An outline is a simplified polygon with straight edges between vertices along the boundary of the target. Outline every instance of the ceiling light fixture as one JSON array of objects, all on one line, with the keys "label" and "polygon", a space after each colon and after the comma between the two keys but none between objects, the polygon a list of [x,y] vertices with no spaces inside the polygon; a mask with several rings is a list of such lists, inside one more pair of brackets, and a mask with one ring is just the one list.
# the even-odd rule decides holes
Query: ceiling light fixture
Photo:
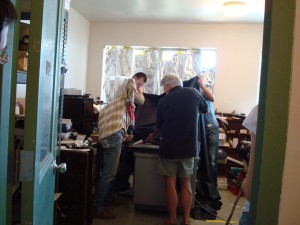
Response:
[{"label": "ceiling light fixture", "polygon": [[247,14],[248,10],[248,3],[245,1],[225,1],[223,4],[224,10],[224,14],[228,16],[235,17],[243,16],[243,15]]}]

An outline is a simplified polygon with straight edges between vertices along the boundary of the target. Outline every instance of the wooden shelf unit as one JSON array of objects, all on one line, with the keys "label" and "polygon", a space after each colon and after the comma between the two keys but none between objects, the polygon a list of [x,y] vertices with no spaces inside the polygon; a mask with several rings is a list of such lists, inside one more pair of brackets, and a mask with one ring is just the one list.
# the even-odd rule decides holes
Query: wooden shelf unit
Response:
[{"label": "wooden shelf unit", "polygon": [[[230,117],[231,116],[227,117],[217,118],[218,122],[219,122],[220,134],[225,134],[225,142],[223,145],[219,145],[219,149],[221,149],[226,152],[227,158],[222,160],[218,161],[219,167],[218,172],[219,176],[227,176],[229,172],[231,167],[238,167],[243,168],[242,162],[243,162],[241,158],[239,156],[237,148],[236,148],[240,142],[245,140],[249,141],[251,136],[249,131],[242,125],[244,119],[242,118]],[[242,163],[237,163],[233,161],[236,161],[236,160],[240,162]],[[228,157],[232,158],[233,160],[229,160]]]}]

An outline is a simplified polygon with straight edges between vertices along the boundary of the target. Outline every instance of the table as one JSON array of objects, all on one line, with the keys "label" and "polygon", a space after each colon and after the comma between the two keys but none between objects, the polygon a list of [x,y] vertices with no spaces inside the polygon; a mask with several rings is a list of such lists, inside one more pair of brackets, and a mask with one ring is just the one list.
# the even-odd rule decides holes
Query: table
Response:
[{"label": "table", "polygon": [[[135,165],[134,177],[133,188],[133,202],[135,209],[142,209],[158,211],[166,211],[165,192],[164,177],[157,173],[157,162],[159,155],[159,145],[143,144],[138,145],[129,147],[128,151],[134,151]],[[195,194],[196,178],[196,172],[197,168],[195,165],[194,173],[191,177],[191,183],[193,195]],[[179,203],[179,210],[181,210],[181,207]],[[193,208],[194,206],[194,197],[193,199]],[[195,161],[198,162],[198,160]]]}]

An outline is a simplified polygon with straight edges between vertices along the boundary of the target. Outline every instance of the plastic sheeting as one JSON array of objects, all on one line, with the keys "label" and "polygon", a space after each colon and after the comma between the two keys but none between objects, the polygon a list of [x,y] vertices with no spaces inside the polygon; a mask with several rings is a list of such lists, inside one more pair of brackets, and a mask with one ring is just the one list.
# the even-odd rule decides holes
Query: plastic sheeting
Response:
[{"label": "plastic sheeting", "polygon": [[203,49],[170,48],[160,48],[138,47],[114,46],[105,46],[104,50],[105,54],[104,77],[105,77],[104,88],[107,100],[110,101],[115,95],[119,87],[125,79],[131,77],[138,72],[144,72],[147,76],[148,80],[144,87],[144,93],[152,94],[156,94],[158,95],[163,93],[163,89],[160,84],[160,82],[164,75],[171,74],[178,75],[184,81],[200,75],[204,76],[204,83],[213,91],[215,76],[215,68],[201,68],[201,58]]}]

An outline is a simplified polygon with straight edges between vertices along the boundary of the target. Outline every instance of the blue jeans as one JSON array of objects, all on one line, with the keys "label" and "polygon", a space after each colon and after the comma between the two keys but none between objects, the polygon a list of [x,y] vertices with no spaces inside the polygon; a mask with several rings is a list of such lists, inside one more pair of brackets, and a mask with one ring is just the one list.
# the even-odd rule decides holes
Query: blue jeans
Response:
[{"label": "blue jeans", "polygon": [[107,198],[116,175],[117,170],[121,152],[123,137],[124,132],[121,130],[116,133],[109,136],[101,140],[100,143],[103,148],[102,171],[101,171],[97,181],[94,195],[94,199],[93,204],[96,209],[102,209],[104,206],[104,202]]},{"label": "blue jeans", "polygon": [[248,225],[249,223],[249,213],[247,212],[242,212],[242,214],[239,221],[239,225]]},{"label": "blue jeans", "polygon": [[217,126],[216,128],[212,128],[206,129],[207,145],[207,146],[211,159],[212,168],[215,179],[217,180],[218,172],[218,157],[219,139],[219,131]]},{"label": "blue jeans", "polygon": [[116,179],[116,186],[115,188],[120,191],[130,188],[130,184],[129,179],[134,169],[134,157],[132,152],[127,152],[126,148],[122,148],[120,166],[119,172]]}]

